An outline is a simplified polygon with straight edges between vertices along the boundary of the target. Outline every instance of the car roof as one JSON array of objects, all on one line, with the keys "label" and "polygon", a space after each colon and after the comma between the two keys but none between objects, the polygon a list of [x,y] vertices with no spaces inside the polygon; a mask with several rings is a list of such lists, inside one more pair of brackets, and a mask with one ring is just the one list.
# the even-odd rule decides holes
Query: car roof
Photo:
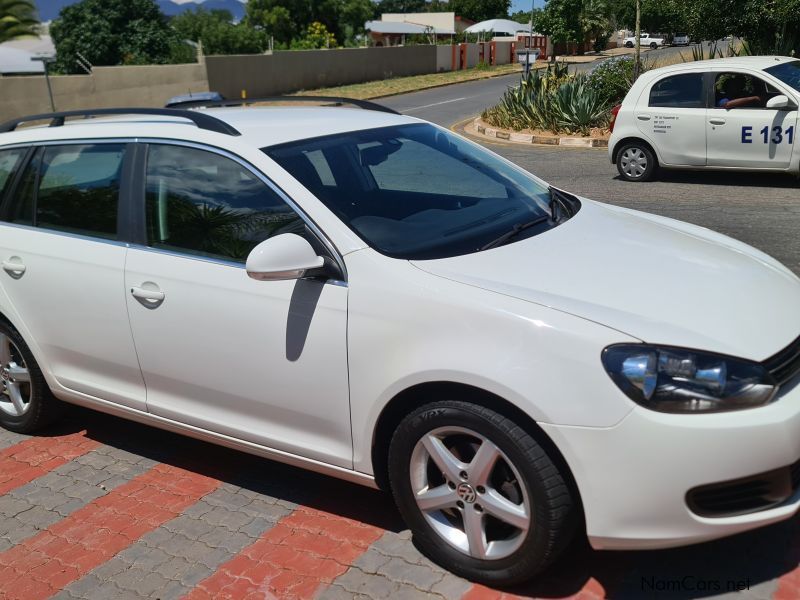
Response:
[{"label": "car roof", "polygon": [[425,122],[415,118],[386,112],[357,108],[314,106],[250,106],[202,109],[203,113],[221,120],[240,132],[242,136],[232,136],[200,130],[190,121],[177,117],[168,116],[116,115],[108,117],[68,120],[63,126],[57,127],[40,126],[20,128],[14,131],[0,134],[0,146],[41,141],[80,139],[96,139],[109,137],[124,138],[161,138],[197,141],[210,135],[228,138],[231,143],[242,143],[259,148],[324,136],[390,126]]},{"label": "car roof", "polygon": [[788,62],[797,61],[797,58],[781,56],[741,56],[735,57],[717,58],[676,64],[654,69],[646,73],[649,74],[661,74],[667,72],[677,72],[691,70],[706,69],[710,67],[735,68],[744,68],[754,70],[762,70],[775,65]]}]

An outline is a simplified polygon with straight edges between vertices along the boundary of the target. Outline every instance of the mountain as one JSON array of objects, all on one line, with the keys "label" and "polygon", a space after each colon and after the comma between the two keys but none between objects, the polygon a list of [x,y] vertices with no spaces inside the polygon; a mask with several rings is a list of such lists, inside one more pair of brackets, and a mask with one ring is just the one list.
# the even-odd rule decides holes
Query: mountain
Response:
[{"label": "mountain", "polygon": [[[201,6],[207,10],[227,10],[232,14],[235,21],[241,20],[245,13],[245,0],[197,0],[180,3],[169,0],[156,0],[163,13],[168,16],[174,16]],[[57,18],[62,8],[75,3],[80,0],[33,0],[39,11],[40,19],[44,22]]]}]

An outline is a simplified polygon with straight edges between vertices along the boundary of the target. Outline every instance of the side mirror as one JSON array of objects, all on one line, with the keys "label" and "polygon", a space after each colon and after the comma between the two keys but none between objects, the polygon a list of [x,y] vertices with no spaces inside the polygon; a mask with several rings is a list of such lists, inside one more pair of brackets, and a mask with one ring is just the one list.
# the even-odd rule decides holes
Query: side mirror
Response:
[{"label": "side mirror", "polygon": [[249,254],[246,261],[246,270],[249,277],[261,281],[295,280],[304,277],[307,271],[323,267],[325,263],[324,257],[318,256],[308,241],[298,235],[290,233],[284,233],[268,239],[257,245]]},{"label": "side mirror", "polygon": [[773,109],[782,109],[791,107],[793,105],[788,97],[784,95],[778,95],[769,99],[766,105],[766,108]]}]

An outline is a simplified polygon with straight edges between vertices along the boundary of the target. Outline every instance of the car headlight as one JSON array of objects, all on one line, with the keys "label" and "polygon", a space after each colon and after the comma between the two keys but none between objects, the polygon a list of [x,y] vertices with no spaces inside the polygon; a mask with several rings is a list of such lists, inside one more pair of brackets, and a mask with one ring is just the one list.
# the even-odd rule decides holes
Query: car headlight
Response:
[{"label": "car headlight", "polygon": [[711,353],[671,347],[658,347],[640,344],[621,344],[607,347],[603,352],[602,359],[605,369],[616,384],[627,396],[639,404],[653,410],[674,413],[705,413],[745,409],[765,405],[773,399],[777,386],[768,371],[759,363]]}]

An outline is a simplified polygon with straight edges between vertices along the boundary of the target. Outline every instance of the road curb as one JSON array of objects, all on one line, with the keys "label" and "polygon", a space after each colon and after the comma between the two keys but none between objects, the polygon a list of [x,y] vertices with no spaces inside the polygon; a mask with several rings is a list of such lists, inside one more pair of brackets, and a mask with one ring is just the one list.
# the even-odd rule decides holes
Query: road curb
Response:
[{"label": "road curb", "polygon": [[513,143],[522,144],[553,145],[578,148],[608,148],[608,140],[598,138],[569,136],[561,137],[520,133],[497,128],[487,124],[480,118],[473,119],[471,124],[467,124],[465,128],[467,132],[477,136],[493,139],[497,139]]}]

